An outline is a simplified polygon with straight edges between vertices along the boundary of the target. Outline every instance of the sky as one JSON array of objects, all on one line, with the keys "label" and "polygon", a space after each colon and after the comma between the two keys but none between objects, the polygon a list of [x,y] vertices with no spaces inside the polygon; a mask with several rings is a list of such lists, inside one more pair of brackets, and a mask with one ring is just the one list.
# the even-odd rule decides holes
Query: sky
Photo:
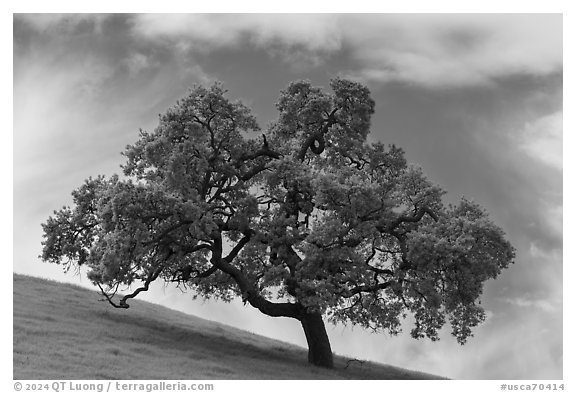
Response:
[{"label": "sky", "polygon": [[[280,91],[292,80],[306,79],[325,88],[336,75],[360,81],[368,86],[376,103],[369,139],[403,147],[410,162],[421,166],[429,178],[447,191],[446,202],[455,202],[464,196],[484,206],[518,251],[515,264],[485,286],[482,303],[489,317],[465,346],[459,346],[446,329],[438,342],[411,339],[408,325],[402,335],[372,334],[353,326],[327,325],[332,347],[336,353],[460,379],[562,379],[563,362],[563,64],[562,15],[556,14],[161,14],[15,14],[13,21],[13,271],[92,287],[84,274],[63,273],[62,267],[40,262],[42,224],[54,210],[71,203],[71,192],[90,176],[120,174],[124,147],[137,140],[139,128],[152,132],[160,115],[195,85],[221,81],[232,99],[240,99],[251,108],[263,129],[277,116],[274,105]],[[261,334],[305,346],[305,337],[297,321],[269,318],[241,303],[204,302],[160,283],[139,298]]]}]

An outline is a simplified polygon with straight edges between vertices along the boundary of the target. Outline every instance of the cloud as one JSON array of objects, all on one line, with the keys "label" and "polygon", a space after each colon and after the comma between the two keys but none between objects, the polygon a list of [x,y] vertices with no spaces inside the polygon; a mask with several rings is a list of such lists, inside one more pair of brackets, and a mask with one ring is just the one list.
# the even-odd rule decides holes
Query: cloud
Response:
[{"label": "cloud", "polygon": [[274,14],[270,15],[250,14],[147,14],[134,16],[133,22],[133,31],[140,36],[150,39],[163,39],[178,43],[180,47],[199,49],[211,49],[236,46],[242,42],[247,41],[259,47],[270,47],[275,45],[292,46],[300,46],[309,50],[323,52],[336,50],[340,48],[340,34],[337,23],[338,17],[334,15],[314,15],[306,14],[292,15]]},{"label": "cloud", "polygon": [[563,112],[560,111],[555,113],[545,116],[525,125],[526,126],[515,135],[518,139],[519,147],[531,157],[556,169],[562,170],[563,166],[563,154],[562,150],[563,144]]},{"label": "cloud", "polygon": [[204,83],[211,77],[200,66],[180,63],[173,57],[160,58],[162,53],[146,50],[139,52],[136,46],[126,45],[127,50],[119,50],[116,46],[126,32],[107,32],[113,37],[112,44],[102,45],[102,37],[95,38],[93,34],[76,34],[76,30],[63,31],[55,26],[45,35],[34,34],[28,43],[30,28],[22,29],[23,22],[15,19],[15,42],[24,43],[25,48],[14,55],[13,108],[13,131],[14,199],[13,210],[14,270],[21,273],[57,275],[61,267],[39,263],[37,257],[41,251],[41,223],[56,209],[71,202],[70,192],[77,187],[89,176],[118,173],[124,159],[120,154],[126,144],[135,142],[140,127],[150,130],[157,124],[157,116],[186,92],[187,87],[198,81]]},{"label": "cloud", "polygon": [[473,14],[427,15],[396,15],[351,17],[347,31],[348,43],[361,67],[358,76],[375,81],[397,80],[432,87],[442,87],[490,85],[498,78],[513,74],[546,74],[560,70],[562,62],[562,24],[560,16],[526,15],[477,15]]},{"label": "cloud", "polygon": [[[543,75],[560,71],[562,67],[562,20],[560,15],[468,14],[401,14],[353,15],[331,14],[314,15],[306,14],[263,15],[259,14],[182,14],[160,15],[136,15],[133,20],[133,31],[145,39],[164,39],[181,49],[207,50],[237,46],[246,42],[275,54],[285,52],[284,60],[291,62],[305,55],[309,57],[309,66],[318,66],[338,52],[347,52],[355,64],[344,74],[348,76],[376,82],[399,81],[433,88],[486,85],[494,84],[498,78],[516,74]],[[294,48],[299,48],[295,56],[291,55]]]},{"label": "cloud", "polygon": [[518,297],[516,298],[512,298],[506,299],[507,302],[515,306],[521,307],[532,308],[537,308],[543,311],[548,312],[554,312],[558,311],[558,305],[551,302],[545,299],[534,299],[523,297]]},{"label": "cloud", "polygon": [[[346,53],[351,61],[342,72],[347,76],[377,83],[395,81],[433,88],[492,85],[497,83],[499,78],[515,75],[545,75],[562,71],[562,14],[141,14],[127,17],[133,35],[141,39],[166,43],[179,52],[199,51],[203,52],[226,48],[240,50],[245,43],[266,51],[269,55],[299,67],[317,67],[330,61],[335,54]],[[82,24],[92,23],[95,31],[102,31],[103,22],[110,16],[101,14],[21,14],[15,16],[41,32],[57,29],[67,31]]]},{"label": "cloud", "polygon": [[[529,246],[528,252],[523,252],[519,261],[520,264],[525,264],[529,271],[523,272],[515,271],[515,278],[523,282],[522,289],[517,291],[511,296],[498,299],[504,302],[520,308],[530,308],[533,310],[538,310],[557,315],[562,315],[563,291],[562,274],[562,264],[563,260],[562,249],[546,250],[533,241]],[[535,278],[540,285],[529,282],[526,277],[521,277],[525,274],[530,274],[531,278]],[[534,271],[533,266],[538,266],[537,277],[534,277]]]},{"label": "cloud", "polygon": [[129,74],[133,75],[138,74],[142,71],[150,67],[151,65],[149,57],[143,54],[138,52],[134,52],[129,55],[124,61],[129,71]]},{"label": "cloud", "polygon": [[102,32],[103,22],[110,16],[106,14],[66,14],[50,13],[48,14],[15,14],[15,20],[21,20],[36,30],[45,33],[49,31],[69,31],[84,23],[93,23],[94,32]]}]

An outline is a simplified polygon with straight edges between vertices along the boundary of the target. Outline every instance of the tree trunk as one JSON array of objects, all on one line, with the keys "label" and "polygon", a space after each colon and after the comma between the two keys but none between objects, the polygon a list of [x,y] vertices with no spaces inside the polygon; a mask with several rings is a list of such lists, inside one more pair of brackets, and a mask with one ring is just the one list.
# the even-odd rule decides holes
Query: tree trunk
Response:
[{"label": "tree trunk", "polygon": [[300,319],[304,330],[308,345],[308,359],[309,363],[322,367],[329,368],[333,368],[333,356],[329,340],[321,314],[317,313],[306,313]]}]

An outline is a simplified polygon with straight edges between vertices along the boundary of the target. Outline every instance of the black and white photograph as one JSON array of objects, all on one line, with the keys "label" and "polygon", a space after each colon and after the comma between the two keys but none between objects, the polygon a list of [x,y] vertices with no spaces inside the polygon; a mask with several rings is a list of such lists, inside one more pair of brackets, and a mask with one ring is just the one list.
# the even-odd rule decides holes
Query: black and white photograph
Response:
[{"label": "black and white photograph", "polygon": [[563,14],[559,13],[13,13],[13,319],[13,381],[77,380],[65,389],[91,391],[82,381],[153,380],[164,383],[197,380],[197,390],[214,390],[220,380],[443,380],[490,380],[510,382],[501,390],[518,390],[522,380],[540,380],[548,390],[564,390],[563,287]]}]

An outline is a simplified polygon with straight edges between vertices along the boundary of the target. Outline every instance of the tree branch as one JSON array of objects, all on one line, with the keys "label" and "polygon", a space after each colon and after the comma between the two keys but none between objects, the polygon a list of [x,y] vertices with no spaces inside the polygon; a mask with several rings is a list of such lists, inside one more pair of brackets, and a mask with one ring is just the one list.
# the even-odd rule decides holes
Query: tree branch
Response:
[{"label": "tree branch", "polygon": [[[329,131],[330,127],[336,123],[335,113],[340,109],[335,107],[328,115],[327,119],[324,120],[321,128],[307,137],[298,153],[297,158],[300,161],[304,161],[306,153],[309,148],[314,152],[312,153],[319,155],[324,151],[325,147],[325,140],[324,135]],[[314,145],[318,142],[318,146]]]},{"label": "tree branch", "polygon": [[396,228],[403,223],[413,223],[418,222],[423,218],[424,214],[430,215],[435,221],[439,221],[437,214],[427,207],[420,207],[413,215],[404,215],[398,217],[387,226],[377,224],[376,229],[382,233],[390,234],[397,239],[400,247],[400,253],[402,261],[400,268],[403,271],[412,267],[411,263],[407,259],[406,235],[397,231]]},{"label": "tree branch", "polygon": [[233,248],[230,252],[223,260],[228,263],[231,263],[237,256],[245,245],[249,242],[254,232],[253,230],[249,230],[244,233],[245,236],[233,247]]},{"label": "tree branch", "polygon": [[112,298],[113,298],[116,293],[118,289],[119,283],[116,284],[116,287],[113,294],[111,295],[110,295],[104,290],[100,284],[101,283],[97,283],[97,285],[99,288],[102,294],[111,305],[116,308],[125,308],[127,307],[122,307],[113,302]]},{"label": "tree branch", "polygon": [[243,300],[263,313],[269,316],[276,317],[288,317],[300,319],[304,309],[299,304],[286,302],[287,303],[278,303],[270,302],[262,296],[254,283],[249,280],[241,271],[229,262],[226,258],[222,258],[222,241],[221,234],[217,233],[214,237],[214,242],[215,248],[212,256],[211,263],[216,267],[231,277],[237,284],[243,295]]},{"label": "tree branch", "polygon": [[389,281],[387,282],[381,283],[373,285],[365,285],[354,287],[354,288],[350,290],[350,295],[344,297],[351,297],[357,294],[362,293],[372,293],[377,292],[380,290],[388,288],[393,283]]},{"label": "tree branch", "polygon": [[212,246],[211,244],[203,243],[202,244],[198,244],[194,246],[181,246],[184,252],[185,251],[187,253],[193,253],[204,249],[208,250],[212,250]]},{"label": "tree branch", "polygon": [[427,214],[435,220],[433,221],[438,221],[439,219],[436,213],[429,208],[425,206],[419,208],[413,215],[409,216],[400,216],[389,225],[388,230],[392,231],[397,228],[401,224],[407,222],[411,223],[418,222],[423,218],[424,214]]},{"label": "tree branch", "polygon": [[146,245],[154,244],[158,243],[166,236],[171,232],[185,225],[193,224],[195,222],[191,220],[184,220],[182,221],[177,223],[164,230],[161,234],[157,236],[153,239],[142,244]]},{"label": "tree branch", "polygon": [[116,292],[112,295],[107,294],[99,283],[96,283],[100,289],[102,293],[106,298],[110,304],[116,308],[122,308],[127,309],[130,307],[126,300],[136,297],[140,293],[144,291],[148,291],[150,283],[157,279],[159,275],[163,270],[164,266],[162,265],[150,275],[147,278],[143,286],[138,288],[133,292],[124,296],[120,299],[119,304],[113,302],[112,298]]},{"label": "tree branch", "polygon": [[239,179],[243,181],[247,181],[251,179],[258,174],[266,169],[267,169],[267,163],[265,162],[255,166],[242,175],[239,176]]},{"label": "tree branch", "polygon": [[240,157],[240,161],[246,161],[253,160],[257,158],[265,156],[270,158],[279,159],[281,156],[281,154],[270,149],[269,145],[266,139],[265,135],[262,135],[263,139],[263,147],[253,153],[249,154],[244,154]]},{"label": "tree branch", "polygon": [[140,293],[144,291],[148,291],[150,283],[157,279],[160,274],[162,271],[164,266],[162,264],[157,270],[152,273],[154,274],[149,275],[144,284],[144,286],[137,288],[133,293],[126,295],[121,299],[119,303],[122,308],[129,308],[129,305],[126,303],[128,299],[130,299],[135,297]]}]

